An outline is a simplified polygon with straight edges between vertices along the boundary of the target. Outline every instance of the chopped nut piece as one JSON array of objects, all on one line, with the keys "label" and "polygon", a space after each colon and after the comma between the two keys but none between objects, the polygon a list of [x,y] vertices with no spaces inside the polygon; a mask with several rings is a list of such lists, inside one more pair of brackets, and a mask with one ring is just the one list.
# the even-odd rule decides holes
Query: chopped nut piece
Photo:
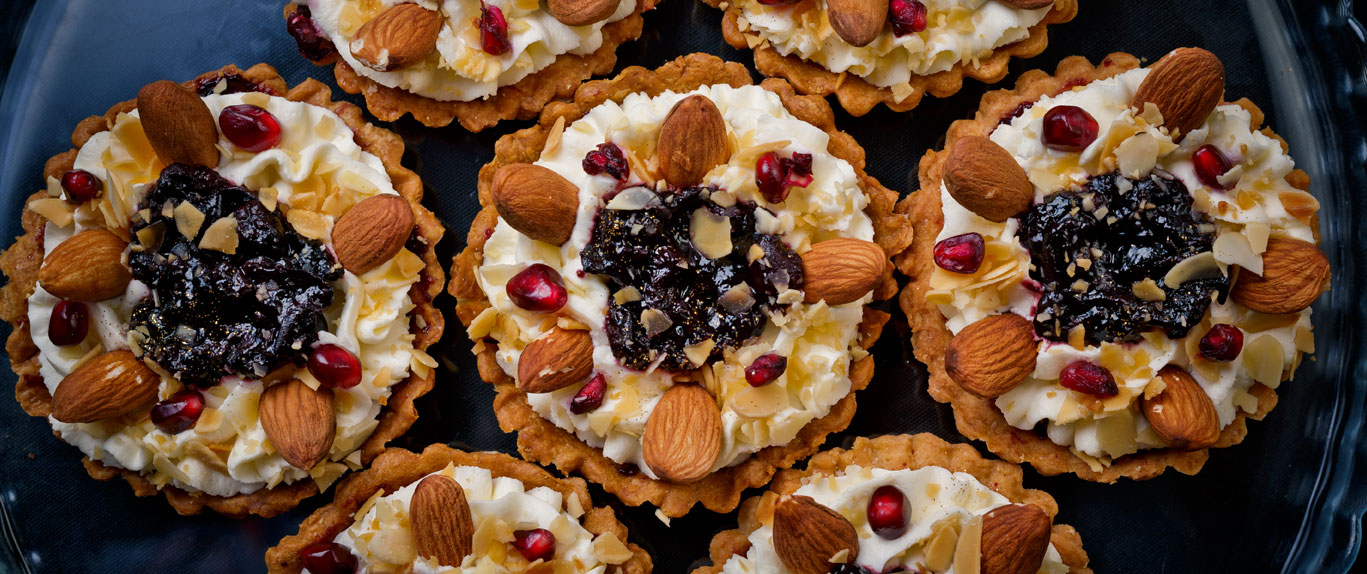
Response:
[{"label": "chopped nut piece", "polygon": [[197,237],[200,230],[206,217],[198,208],[188,202],[183,201],[175,207],[173,211],[175,224],[181,235],[192,240]]},{"label": "chopped nut piece", "polygon": [[732,252],[733,246],[731,240],[731,223],[727,217],[713,213],[705,208],[699,208],[693,212],[690,227],[690,238],[694,246],[702,254],[710,259],[716,259],[727,256]]},{"label": "chopped nut piece", "polygon": [[227,216],[219,219],[209,226],[199,244],[200,249],[209,249],[218,251],[228,254],[235,254],[239,241],[236,219],[231,216]]}]

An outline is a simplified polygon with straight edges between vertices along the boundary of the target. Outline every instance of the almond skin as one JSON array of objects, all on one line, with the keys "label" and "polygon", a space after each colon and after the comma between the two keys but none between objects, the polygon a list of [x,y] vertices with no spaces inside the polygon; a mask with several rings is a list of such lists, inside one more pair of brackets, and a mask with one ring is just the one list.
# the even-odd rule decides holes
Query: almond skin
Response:
[{"label": "almond skin", "polygon": [[881,283],[884,269],[888,262],[886,254],[877,244],[867,241],[849,238],[836,238],[813,244],[811,250],[801,255],[804,274],[803,294],[805,302],[810,304],[823,300],[830,306],[845,304],[861,299]]},{"label": "almond skin", "polygon": [[1210,398],[1200,386],[1188,373],[1177,367],[1170,365],[1160,370],[1158,374],[1165,386],[1164,390],[1152,398],[1143,398],[1141,404],[1142,412],[1162,440],[1171,448],[1182,450],[1198,450],[1212,447],[1219,438],[1220,430],[1218,414]]},{"label": "almond skin", "polygon": [[433,558],[440,566],[459,567],[464,559],[473,552],[473,537],[474,527],[469,504],[461,486],[453,479],[445,475],[436,474],[425,477],[416,487],[410,503],[410,522],[419,556]]},{"label": "almond skin", "polygon": [[547,9],[556,20],[568,26],[582,26],[592,24],[604,20],[613,14],[618,8],[620,0],[547,0]]},{"label": "almond skin", "polygon": [[888,16],[889,0],[827,0],[828,18],[831,26],[838,36],[853,46],[860,47],[867,45],[874,41],[882,31]]},{"label": "almond skin", "polygon": [[38,275],[39,284],[47,291],[57,297],[68,300],[89,302],[100,301],[122,295],[131,281],[131,273],[121,260],[128,243],[105,229],[91,229],[77,234],[58,244],[44,259]]},{"label": "almond skin", "polygon": [[562,329],[558,327],[527,345],[520,357],[518,367],[518,387],[526,393],[547,393],[587,380],[592,373],[593,365],[593,341],[588,331]]},{"label": "almond skin", "polygon": [[502,166],[494,174],[492,185],[492,198],[499,216],[517,231],[530,238],[555,245],[561,245],[568,240],[574,228],[578,207],[578,188],[559,174],[547,168],[531,164],[522,163]]},{"label": "almond skin", "polygon": [[1330,265],[1324,253],[1314,244],[1294,238],[1270,238],[1263,256],[1263,272],[1261,276],[1241,269],[1229,295],[1234,301],[1248,308],[1262,313],[1277,314],[1297,313],[1309,307],[1323,292],[1330,276]]},{"label": "almond skin", "polygon": [[87,361],[62,379],[52,397],[52,416],[59,421],[69,423],[88,423],[133,412],[144,406],[157,400],[160,377],[127,350],[116,350],[99,355]]},{"label": "almond skin", "polygon": [[414,229],[414,216],[408,201],[398,195],[384,194],[370,197],[358,203],[344,213],[334,226],[331,235],[334,250],[340,263],[349,271],[358,275],[377,267],[393,258],[406,244]]},{"label": "almond skin", "polygon": [[859,553],[859,539],[854,526],[840,514],[806,496],[794,495],[780,500],[774,508],[773,523],[773,539],[774,549],[783,565],[794,574],[825,574],[832,569],[833,563],[829,560],[843,550],[848,551],[847,561],[852,561]]},{"label": "almond skin", "polygon": [[995,398],[1013,389],[1035,370],[1038,347],[1032,323],[1016,313],[1004,313],[976,321],[960,330],[949,343],[945,356],[945,369],[950,378],[970,393],[986,399]]},{"label": "almond skin", "polygon": [[378,71],[389,71],[409,66],[421,60],[434,51],[443,19],[440,13],[412,3],[395,4],[360,27],[350,45],[351,54],[363,64]]},{"label": "almond skin", "polygon": [[267,437],[285,460],[293,466],[307,471],[327,456],[333,444],[336,428],[333,390],[322,386],[315,390],[296,378],[287,382],[271,385],[261,395],[259,401],[259,418]]},{"label": "almond skin", "polygon": [[956,140],[945,163],[943,179],[949,194],[965,208],[990,221],[1001,222],[1029,208],[1034,198],[1034,188],[1027,175],[1009,152],[988,138],[980,136],[968,136]]},{"label": "almond skin", "polygon": [[167,80],[161,80],[144,86],[139,92],[136,103],[142,127],[153,149],[162,162],[168,165],[175,163],[197,164],[212,168],[217,167],[219,161],[218,140],[218,130],[214,116],[202,99],[195,93],[181,85]]},{"label": "almond skin", "polygon": [[1163,116],[1163,124],[1173,135],[1173,140],[1178,143],[1191,131],[1201,126],[1223,98],[1225,77],[1222,63],[1213,53],[1200,48],[1180,48],[1165,56],[1152,66],[1137,90],[1131,104],[1138,111],[1143,111],[1145,103],[1154,103]]},{"label": "almond skin", "polygon": [[1015,9],[1036,9],[1054,5],[1054,0],[997,0],[1002,4]]},{"label": "almond skin", "polygon": [[1017,504],[999,507],[990,511],[983,518],[982,529],[980,574],[1034,574],[1041,566],[1049,545],[1052,525],[1050,517],[1041,509],[1033,505]]},{"label": "almond skin", "polygon": [[666,480],[678,483],[692,483],[709,475],[720,453],[722,437],[721,414],[711,393],[701,386],[689,384],[676,384],[665,392],[650,414],[642,438],[643,460],[655,474]]},{"label": "almond skin", "polygon": [[657,156],[661,173],[666,181],[678,187],[691,187],[701,183],[704,176],[716,166],[726,163],[732,157],[725,121],[713,102],[705,96],[695,94],[685,98],[674,105],[660,126],[657,138]]}]

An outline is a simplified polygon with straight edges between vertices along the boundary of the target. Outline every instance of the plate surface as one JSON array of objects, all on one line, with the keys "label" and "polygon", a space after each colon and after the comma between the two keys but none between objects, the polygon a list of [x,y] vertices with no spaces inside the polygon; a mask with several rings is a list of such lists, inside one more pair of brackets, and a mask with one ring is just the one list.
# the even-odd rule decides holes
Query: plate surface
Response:
[{"label": "plate surface", "polygon": [[[1270,0],[1084,1],[1076,21],[1052,28],[1049,49],[1034,59],[1013,62],[1006,87],[1025,69],[1051,69],[1065,56],[1079,54],[1097,61],[1111,51],[1127,51],[1151,61],[1177,46],[1201,45],[1224,60],[1229,98],[1249,97],[1267,111],[1269,124],[1287,139],[1320,200],[1324,247],[1334,266],[1334,289],[1315,306],[1319,354],[1280,389],[1281,403],[1266,421],[1253,423],[1243,445],[1217,451],[1199,476],[1166,475],[1144,483],[1090,484],[1068,477],[1041,477],[1027,469],[1026,486],[1050,491],[1060,503],[1059,521],[1077,526],[1097,572],[1345,572],[1356,556],[1367,474],[1353,460],[1367,461],[1362,434],[1367,370],[1361,358],[1364,305],[1360,295],[1367,226],[1353,226],[1367,215],[1363,106],[1362,30],[1349,20],[1350,2]],[[273,64],[291,84],[312,76],[332,85],[331,68],[316,68],[298,56],[280,18],[283,0],[176,1],[172,0],[8,0],[0,33],[0,59],[18,45],[0,105],[0,222],[6,238],[15,236],[23,198],[40,187],[43,161],[70,147],[69,132],[78,121],[135,95],[140,86],[161,78],[180,80],[228,64]],[[26,416],[14,401],[0,398],[0,521],[6,540],[0,555],[0,572],[260,572],[264,551],[331,495],[327,493],[276,519],[231,520],[211,514],[179,518],[162,499],[137,499],[123,482],[98,483],[85,476],[78,450],[54,439],[46,422]],[[496,138],[528,124],[512,122],[473,136],[458,127],[426,129],[409,120],[390,125],[408,141],[405,162],[425,179],[428,203],[449,227],[439,250],[445,262],[458,250],[477,207],[474,182],[478,168],[492,157]],[[444,362],[437,389],[417,403],[423,417],[399,445],[416,449],[433,442],[514,453],[514,437],[500,432],[489,406],[494,394],[476,375],[468,341],[452,317],[446,340],[434,351]],[[828,448],[858,435],[929,431],[960,442],[949,409],[926,395],[924,368],[912,360],[904,320],[896,317],[875,350],[878,370],[850,430],[830,439]],[[866,146],[870,173],[904,194],[914,189],[915,165],[954,119],[970,116],[988,86],[968,80],[960,93],[946,100],[926,99],[915,111],[899,114],[880,109],[860,119],[839,113],[836,123]],[[667,0],[646,18],[645,37],[620,49],[620,65],[656,66],[678,56],[699,50],[751,65],[750,54],[726,47],[719,34],[720,13],[692,0]],[[627,508],[595,488],[595,501],[618,506],[636,540],[653,552],[659,573],[682,573],[703,558],[712,533],[735,525],[735,517],[698,510],[666,527],[646,509]],[[0,387],[11,388],[15,375],[2,364]]]}]

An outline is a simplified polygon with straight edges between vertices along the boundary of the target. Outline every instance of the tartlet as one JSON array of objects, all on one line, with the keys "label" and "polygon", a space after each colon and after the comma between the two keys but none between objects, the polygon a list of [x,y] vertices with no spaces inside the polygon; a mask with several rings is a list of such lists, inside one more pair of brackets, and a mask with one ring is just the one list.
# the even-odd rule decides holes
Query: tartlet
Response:
[{"label": "tartlet", "polygon": [[376,458],[369,469],[345,478],[338,486],[334,500],[302,521],[297,534],[288,536],[266,552],[266,563],[270,574],[345,572],[524,572],[649,574],[653,561],[643,549],[628,540],[628,531],[609,507],[594,507],[583,479],[557,478],[538,466],[501,453],[460,451],[443,445],[431,445],[419,454],[392,447]]},{"label": "tartlet", "polygon": [[949,443],[931,434],[858,437],[848,449],[834,449],[814,455],[804,470],[782,470],[764,493],[746,500],[741,506],[738,529],[717,533],[710,546],[711,565],[698,568],[693,574],[745,573],[794,574],[906,572],[1091,573],[1079,534],[1071,526],[1052,523],[1059,510],[1054,499],[1045,492],[1023,488],[1021,467],[1006,462],[984,459],[970,445]]},{"label": "tartlet", "polygon": [[549,101],[570,97],[579,84],[593,76],[609,73],[615,67],[617,46],[640,37],[643,25],[642,13],[653,8],[658,0],[594,0],[586,2],[511,0],[481,0],[477,2],[438,2],[434,0],[293,0],[284,9],[288,31],[297,41],[301,55],[319,65],[335,64],[336,81],[345,92],[364,95],[367,109],[380,120],[393,121],[408,113],[428,127],[443,127],[455,120],[468,130],[478,132],[503,120],[534,118]]},{"label": "tartlet", "polygon": [[824,96],[834,94],[847,112],[860,117],[880,103],[895,111],[907,111],[917,106],[926,92],[942,99],[960,91],[964,76],[992,84],[1004,78],[1011,58],[1037,56],[1047,45],[1047,26],[1072,21],[1079,8],[1076,0],[773,0],[703,0],[709,5],[724,10],[722,26],[725,40],[736,49],[752,49],[756,68],[767,76],[787,79],[800,93]]},{"label": "tartlet", "polygon": [[291,89],[270,66],[260,64],[245,71],[229,66],[185,83],[157,82],[144,87],[137,97],[81,122],[73,132],[73,149],[49,159],[44,169],[48,187],[30,197],[23,212],[24,233],[0,258],[0,268],[8,277],[0,313],[14,328],[6,347],[18,378],[16,398],[27,413],[50,420],[57,436],[82,448],[87,471],[100,481],[122,476],[140,497],[163,493],[178,512],[192,515],[207,507],[228,516],[279,514],[375,457],[387,441],[404,433],[418,417],[412,402],[433,387],[435,362],[423,351],[443,334],[443,317],[430,302],[445,280],[432,248],[444,231],[433,214],[421,206],[422,181],[399,163],[404,147],[399,137],[365,122],[356,106],[332,101],[327,87],[311,79]]},{"label": "tartlet", "polygon": [[526,459],[584,475],[632,506],[651,501],[668,516],[683,516],[696,501],[715,511],[733,510],[743,489],[765,484],[775,471],[813,453],[827,434],[846,428],[855,408],[853,393],[868,384],[874,366],[867,352],[889,316],[865,304],[892,295],[897,287],[884,260],[910,243],[910,226],[890,209],[897,195],[863,172],[863,152],[851,138],[835,129],[830,108],[821,98],[797,95],[780,79],[753,86],[743,66],[695,53],[653,70],[627,68],[615,79],[585,83],[572,101],[549,105],[537,125],[502,138],[479,178],[480,211],[453,266],[449,291],[458,298],[457,314],[468,327],[482,377],[499,391],[494,406],[503,430],[518,433],[519,450]]},{"label": "tartlet", "polygon": [[899,268],[913,278],[900,298],[912,326],[917,357],[930,366],[930,395],[953,405],[958,430],[1007,460],[1029,463],[1045,475],[1069,472],[1099,482],[1155,477],[1169,467],[1190,475],[1201,469],[1211,448],[1235,445],[1246,435],[1246,418],[1261,419],[1276,405],[1276,389],[1314,349],[1309,306],[1328,286],[1329,262],[1317,246],[1317,201],[1308,192],[1308,175],[1294,168],[1284,141],[1262,125],[1263,113],[1247,99],[1225,104],[1223,66],[1211,52],[1183,47],[1144,69],[1130,54],[1110,54],[1098,67],[1077,56],[1063,60],[1053,76],[1037,70],[1024,74],[1015,89],[985,94],[975,119],[956,122],[948,132],[945,151],[930,151],[920,164],[921,189],[898,206],[918,227],[916,244],[898,259]]}]

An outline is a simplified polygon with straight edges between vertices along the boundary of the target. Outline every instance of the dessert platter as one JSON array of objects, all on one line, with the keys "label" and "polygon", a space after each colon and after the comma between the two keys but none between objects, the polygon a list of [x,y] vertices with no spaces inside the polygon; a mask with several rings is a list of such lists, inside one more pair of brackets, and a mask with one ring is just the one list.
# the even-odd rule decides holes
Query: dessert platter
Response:
[{"label": "dessert platter", "polygon": [[1367,483],[1358,472],[1367,410],[1357,286],[1363,284],[1367,169],[1349,153],[1365,146],[1361,40],[1332,0],[1226,2],[1026,0],[237,0],[204,3],[21,1],[1,6],[0,116],[1,315],[7,327],[3,382],[16,399],[0,401],[0,572],[168,572],[582,574],[1046,574],[1145,571],[1348,572],[1356,559]]}]

